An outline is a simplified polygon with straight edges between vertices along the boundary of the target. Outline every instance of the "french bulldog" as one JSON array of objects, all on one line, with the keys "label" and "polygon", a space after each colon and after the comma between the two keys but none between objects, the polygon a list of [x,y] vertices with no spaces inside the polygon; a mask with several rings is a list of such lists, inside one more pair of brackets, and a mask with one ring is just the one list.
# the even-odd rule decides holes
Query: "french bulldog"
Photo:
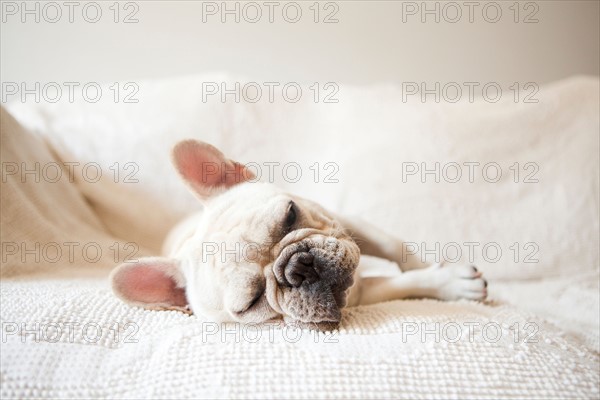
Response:
[{"label": "french bulldog", "polygon": [[[134,263],[122,263],[111,274],[113,292],[126,303],[154,310],[175,310],[199,314],[216,322],[258,323],[279,319],[322,330],[333,330],[340,324],[343,307],[370,304],[404,298],[432,298],[444,300],[468,299],[483,300],[487,295],[487,282],[473,265],[432,266],[417,268],[400,255],[403,242],[361,221],[355,221],[335,215],[314,202],[285,192],[270,183],[256,182],[255,175],[242,164],[228,159],[212,145],[194,140],[186,140],[177,144],[172,152],[172,160],[179,174],[204,206],[202,211],[186,219],[172,230],[165,243],[166,257],[143,258]],[[390,268],[400,268],[403,272],[394,276],[364,276],[358,268],[361,253],[393,261]]]}]

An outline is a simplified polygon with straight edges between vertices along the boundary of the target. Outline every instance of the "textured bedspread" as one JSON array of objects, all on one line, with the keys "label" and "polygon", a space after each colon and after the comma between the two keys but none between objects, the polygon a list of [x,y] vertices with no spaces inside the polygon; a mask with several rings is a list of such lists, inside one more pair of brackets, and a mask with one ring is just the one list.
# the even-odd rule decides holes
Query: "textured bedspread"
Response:
[{"label": "textured bedspread", "polygon": [[297,330],[293,327],[265,326],[217,325],[177,312],[160,312],[129,308],[112,296],[105,280],[100,279],[13,281],[2,286],[2,322],[5,329],[2,348],[2,397],[89,398],[231,398],[473,398],[598,398],[598,356],[578,340],[539,318],[510,306],[461,301],[444,303],[432,300],[398,301],[346,310],[340,331],[324,333]]}]

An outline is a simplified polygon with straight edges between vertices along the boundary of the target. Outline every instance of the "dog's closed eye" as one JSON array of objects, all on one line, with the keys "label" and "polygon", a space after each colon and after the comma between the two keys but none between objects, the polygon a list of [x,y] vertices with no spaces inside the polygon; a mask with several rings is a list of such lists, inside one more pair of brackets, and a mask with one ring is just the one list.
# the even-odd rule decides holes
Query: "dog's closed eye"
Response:
[{"label": "dog's closed eye", "polygon": [[248,311],[250,309],[256,305],[261,298],[263,296],[264,292],[259,292],[245,308],[242,312]]},{"label": "dog's closed eye", "polygon": [[241,310],[239,311],[235,311],[236,314],[241,314],[246,312],[253,308],[261,299],[264,293],[264,291],[260,290],[262,291],[257,292],[256,296]]},{"label": "dog's closed eye", "polygon": [[288,206],[285,217],[283,227],[284,227],[284,231],[289,232],[291,231],[293,227],[297,220],[297,216],[298,212],[296,204],[292,201],[290,201],[288,205]]},{"label": "dog's closed eye", "polygon": [[246,312],[250,310],[260,302],[265,293],[266,289],[264,281],[258,281],[257,279],[256,283],[252,284],[255,288],[253,295],[250,301],[246,303],[246,305],[242,307],[237,311],[233,311],[237,314],[241,314]]}]

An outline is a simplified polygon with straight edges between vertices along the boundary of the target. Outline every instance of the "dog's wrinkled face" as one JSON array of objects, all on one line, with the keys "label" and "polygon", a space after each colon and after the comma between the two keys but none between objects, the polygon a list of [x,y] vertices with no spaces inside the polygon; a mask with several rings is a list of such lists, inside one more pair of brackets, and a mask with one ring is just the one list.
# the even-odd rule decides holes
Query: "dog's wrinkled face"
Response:
[{"label": "dog's wrinkled face", "polygon": [[286,320],[326,330],[338,325],[360,254],[357,246],[332,216],[316,203],[283,192],[271,184],[250,182],[255,176],[243,166],[226,159],[213,146],[193,141],[185,141],[176,146],[174,153],[174,163],[184,179],[204,203],[205,209],[193,235],[183,242],[171,259],[156,258],[141,260],[139,264],[119,266],[113,273],[113,290],[123,299],[134,304],[156,309],[180,309],[188,305],[195,312],[219,322],[234,321],[257,323],[280,317]]},{"label": "dog's wrinkled face", "polygon": [[314,203],[286,194],[269,184],[257,183],[245,183],[229,190],[209,202],[195,235],[184,244],[175,257],[181,261],[181,266],[187,285],[187,296],[193,310],[220,320],[236,320],[246,322],[260,322],[281,315],[303,323],[340,322],[340,310],[345,304],[345,293],[352,283],[352,276],[358,261],[358,248],[323,209]]}]

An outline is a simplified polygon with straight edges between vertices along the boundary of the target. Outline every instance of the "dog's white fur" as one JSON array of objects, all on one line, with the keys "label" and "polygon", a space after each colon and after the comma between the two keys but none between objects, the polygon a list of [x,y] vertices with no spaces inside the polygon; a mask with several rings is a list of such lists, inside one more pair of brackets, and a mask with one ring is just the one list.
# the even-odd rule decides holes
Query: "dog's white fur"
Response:
[{"label": "dog's white fur", "polygon": [[[112,274],[113,290],[122,299],[132,304],[154,309],[175,309],[202,314],[217,322],[235,321],[256,323],[280,317],[326,329],[336,326],[341,318],[340,309],[347,305],[369,304],[410,297],[426,297],[444,300],[468,299],[483,300],[487,294],[487,284],[474,266],[432,266],[419,269],[401,259],[402,242],[364,223],[348,220],[334,215],[313,202],[284,192],[271,184],[251,182],[253,175],[240,164],[227,159],[215,148],[205,143],[190,140],[178,143],[173,153],[173,161],[184,180],[204,204],[204,210],[186,220],[173,229],[164,246],[169,258],[145,258],[134,264],[121,264]],[[395,261],[404,272],[394,277],[364,277],[355,270],[359,261],[359,248],[361,253]],[[289,270],[294,254],[301,252],[315,254],[314,269],[318,275],[312,283],[306,280],[299,285],[289,285]],[[286,219],[294,213],[294,225],[288,229]]]}]

